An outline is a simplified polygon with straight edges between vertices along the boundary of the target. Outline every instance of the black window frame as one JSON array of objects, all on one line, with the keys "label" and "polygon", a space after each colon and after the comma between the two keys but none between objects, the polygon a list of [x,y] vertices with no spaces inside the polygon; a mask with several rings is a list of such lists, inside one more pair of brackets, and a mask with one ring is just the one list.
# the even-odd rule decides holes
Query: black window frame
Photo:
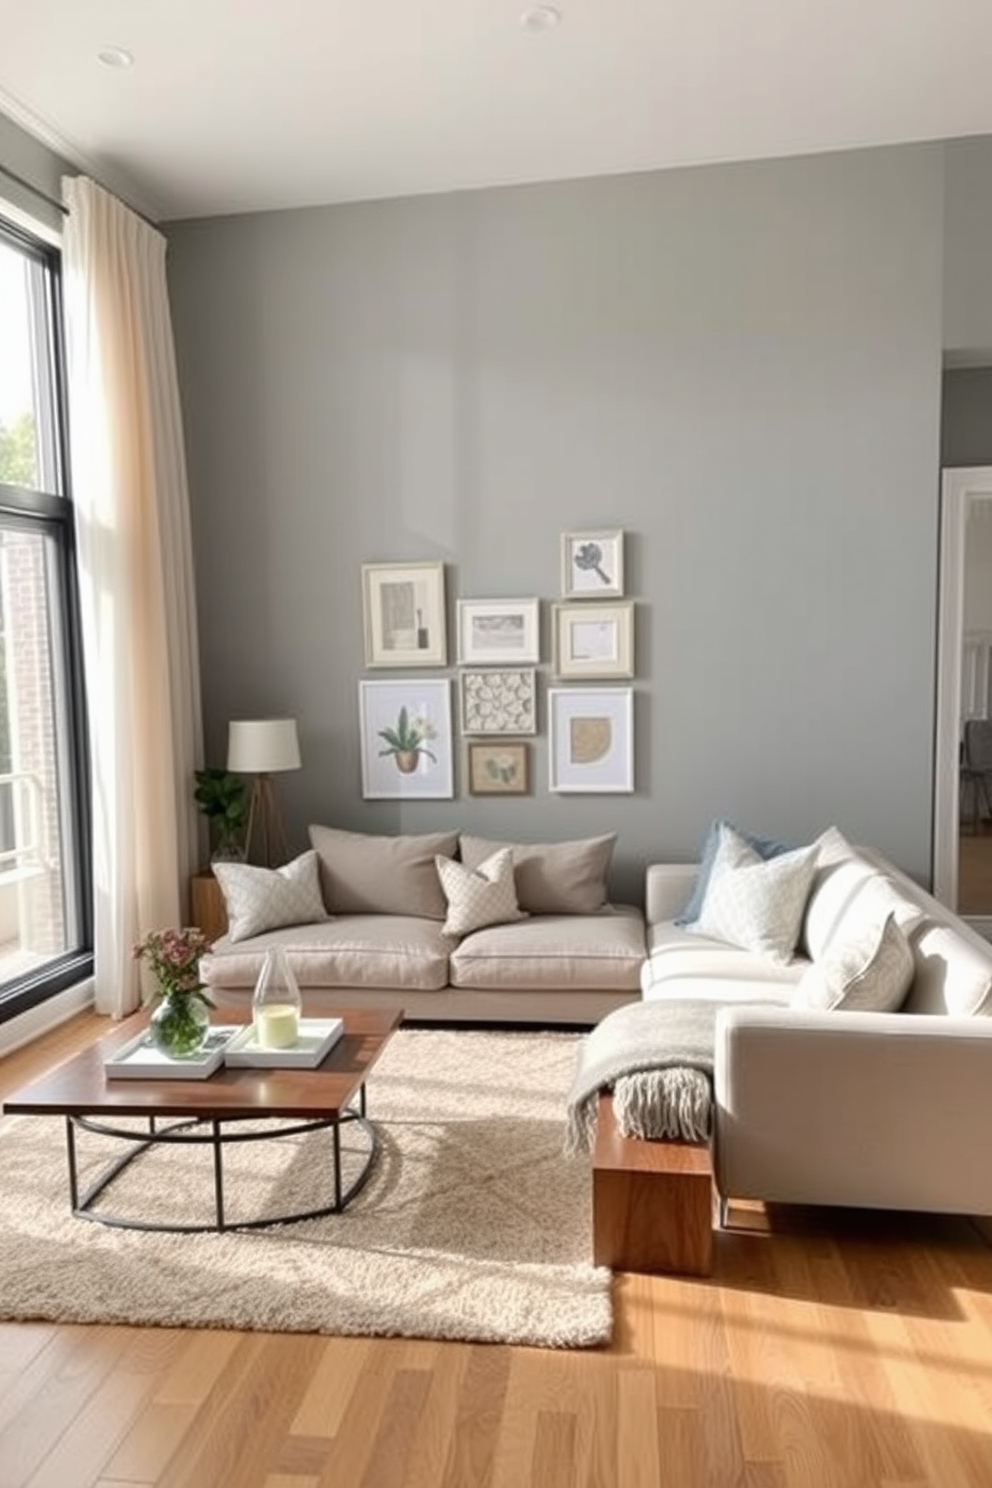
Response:
[{"label": "black window frame", "polygon": [[65,762],[59,778],[66,795],[60,815],[68,823],[70,842],[63,841],[63,890],[74,895],[73,918],[77,927],[79,944],[46,961],[43,966],[0,983],[0,1026],[93,976],[93,900],[90,768],[79,595],[75,507],[72,500],[62,282],[62,257],[60,249],[6,218],[0,203],[0,240],[42,265],[49,302],[50,344],[45,350],[47,374],[51,382],[52,408],[38,411],[40,417],[51,411],[59,491],[44,491],[0,482],[0,524],[42,533],[52,544],[51,576],[57,588],[57,602],[52,608],[52,643],[62,667],[55,665],[57,732]]}]

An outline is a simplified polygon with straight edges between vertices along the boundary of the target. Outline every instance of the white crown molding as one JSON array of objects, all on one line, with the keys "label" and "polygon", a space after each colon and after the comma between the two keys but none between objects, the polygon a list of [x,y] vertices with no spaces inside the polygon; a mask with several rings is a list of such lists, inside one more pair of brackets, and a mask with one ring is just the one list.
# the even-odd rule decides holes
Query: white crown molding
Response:
[{"label": "white crown molding", "polygon": [[164,214],[161,206],[138,189],[130,179],[101,161],[89,156],[73,142],[61,134],[38,114],[24,105],[6,90],[0,87],[0,111],[38,142],[119,197],[124,203],[153,223],[159,222]]}]

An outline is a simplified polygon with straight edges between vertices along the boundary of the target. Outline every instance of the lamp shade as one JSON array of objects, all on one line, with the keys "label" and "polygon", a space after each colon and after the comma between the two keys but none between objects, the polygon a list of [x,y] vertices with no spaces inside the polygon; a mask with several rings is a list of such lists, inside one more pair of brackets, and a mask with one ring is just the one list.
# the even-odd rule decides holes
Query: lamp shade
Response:
[{"label": "lamp shade", "polygon": [[263,774],[299,769],[301,765],[296,719],[231,720],[229,734],[227,768],[234,773]]}]

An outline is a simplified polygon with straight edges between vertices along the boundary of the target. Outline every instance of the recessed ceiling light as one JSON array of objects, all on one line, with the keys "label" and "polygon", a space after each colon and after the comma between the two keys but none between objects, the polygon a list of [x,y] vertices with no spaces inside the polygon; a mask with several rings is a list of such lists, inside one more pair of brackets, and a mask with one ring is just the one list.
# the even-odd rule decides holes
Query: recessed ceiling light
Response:
[{"label": "recessed ceiling light", "polygon": [[98,60],[103,64],[109,67],[121,69],[131,67],[134,62],[133,54],[124,48],[116,46],[104,46],[97,53]]},{"label": "recessed ceiling light", "polygon": [[561,12],[555,6],[548,4],[539,4],[530,7],[521,14],[520,21],[521,25],[526,29],[532,32],[541,32],[549,30],[558,25],[562,19]]}]

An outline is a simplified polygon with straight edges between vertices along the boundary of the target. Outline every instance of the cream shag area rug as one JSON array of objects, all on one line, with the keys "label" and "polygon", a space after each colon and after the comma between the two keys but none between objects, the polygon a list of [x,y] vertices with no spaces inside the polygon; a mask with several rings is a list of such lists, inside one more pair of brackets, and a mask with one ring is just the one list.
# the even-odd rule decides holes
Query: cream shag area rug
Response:
[{"label": "cream shag area rug", "polygon": [[[588,1162],[563,1157],[566,1097],[576,1058],[577,1035],[403,1029],[391,1040],[368,1083],[368,1109],[379,1130],[380,1150],[372,1177],[344,1214],[270,1229],[221,1234],[171,1235],[113,1230],[70,1216],[63,1118],[11,1116],[0,1122],[0,1318],[83,1323],[117,1323],[471,1340],[578,1348],[608,1342],[612,1326],[610,1272],[591,1264],[591,1188]],[[275,1141],[234,1144],[225,1151],[225,1196],[228,1221],[318,1206],[330,1200],[330,1135],[321,1133]],[[147,1151],[116,1180],[99,1205],[117,1215],[188,1222],[212,1218],[212,1157],[207,1146]],[[82,1188],[122,1145],[85,1132],[78,1138]],[[354,1129],[343,1137],[346,1178],[363,1140]]]}]

